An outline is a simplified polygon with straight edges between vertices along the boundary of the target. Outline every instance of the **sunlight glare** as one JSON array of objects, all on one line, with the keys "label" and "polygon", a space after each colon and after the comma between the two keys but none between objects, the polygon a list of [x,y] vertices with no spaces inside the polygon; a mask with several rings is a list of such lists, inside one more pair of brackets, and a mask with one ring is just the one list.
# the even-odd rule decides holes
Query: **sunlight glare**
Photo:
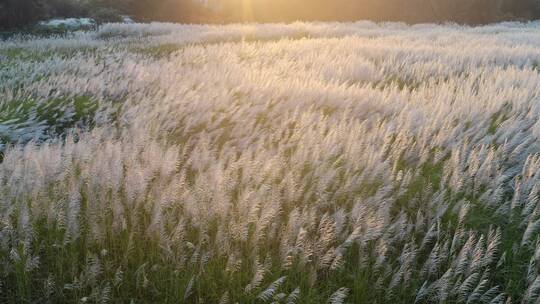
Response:
[{"label": "sunlight glare", "polygon": [[252,0],[241,0],[242,17],[242,21],[247,22],[253,21],[253,13]]}]

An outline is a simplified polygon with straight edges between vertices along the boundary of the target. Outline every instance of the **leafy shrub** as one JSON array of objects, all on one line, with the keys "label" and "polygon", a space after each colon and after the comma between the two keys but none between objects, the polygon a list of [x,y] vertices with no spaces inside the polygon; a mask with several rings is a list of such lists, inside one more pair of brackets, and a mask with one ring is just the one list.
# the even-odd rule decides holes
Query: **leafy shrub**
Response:
[{"label": "leafy shrub", "polygon": [[117,10],[116,9],[103,7],[104,8],[98,8],[94,10],[93,9],[89,15],[89,16],[93,19],[99,24],[107,23],[122,22],[123,18],[122,17],[122,13]]}]

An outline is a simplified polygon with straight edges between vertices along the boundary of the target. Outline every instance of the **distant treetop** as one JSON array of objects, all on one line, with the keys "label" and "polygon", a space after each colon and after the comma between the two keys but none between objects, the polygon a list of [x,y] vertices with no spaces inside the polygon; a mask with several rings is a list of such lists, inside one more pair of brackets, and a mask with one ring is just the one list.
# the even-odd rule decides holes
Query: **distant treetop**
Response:
[{"label": "distant treetop", "polygon": [[121,15],[129,15],[139,21],[165,21],[187,23],[267,22],[318,21],[350,21],[364,19],[378,21],[398,21],[410,23],[445,22],[453,22],[471,24],[480,24],[508,20],[518,20],[522,21],[540,18],[540,0],[412,0],[406,1],[392,0],[187,0],[2,0],[0,4],[0,29],[11,29],[35,23],[40,20],[59,17],[91,17],[100,23],[122,20]]}]

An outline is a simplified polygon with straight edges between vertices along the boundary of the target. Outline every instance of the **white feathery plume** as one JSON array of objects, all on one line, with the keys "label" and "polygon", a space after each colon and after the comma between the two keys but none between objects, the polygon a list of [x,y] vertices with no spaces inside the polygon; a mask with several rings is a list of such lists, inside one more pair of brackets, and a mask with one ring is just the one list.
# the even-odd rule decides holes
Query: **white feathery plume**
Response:
[{"label": "white feathery plume", "polygon": [[521,246],[529,245],[534,234],[536,234],[540,228],[540,219],[539,219],[535,221],[530,220],[527,225],[526,229],[523,235],[521,242]]},{"label": "white feathery plume", "polygon": [[284,282],[286,278],[285,276],[279,278],[268,286],[265,290],[260,293],[257,298],[265,302],[267,302],[271,300],[280,287]]},{"label": "white feathery plume", "polygon": [[328,301],[329,304],[340,304],[344,303],[344,302],[347,297],[349,293],[349,289],[344,287],[340,288],[331,295]]}]

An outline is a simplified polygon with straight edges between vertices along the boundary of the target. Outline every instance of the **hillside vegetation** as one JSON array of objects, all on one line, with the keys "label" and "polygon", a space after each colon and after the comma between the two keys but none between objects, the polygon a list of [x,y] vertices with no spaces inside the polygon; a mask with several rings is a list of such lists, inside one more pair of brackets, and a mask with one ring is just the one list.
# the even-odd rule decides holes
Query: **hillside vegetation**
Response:
[{"label": "hillside vegetation", "polygon": [[408,1],[396,0],[229,0],[5,0],[0,3],[0,29],[16,28],[33,23],[38,20],[56,17],[90,17],[107,22],[118,21],[118,15],[129,15],[140,21],[161,21],[191,23],[266,22],[323,21],[354,21],[367,19],[377,21],[399,21],[413,23],[438,22],[438,23],[453,22],[471,24],[481,24],[513,20],[526,21],[540,18],[540,0],[412,0]]},{"label": "hillside vegetation", "polygon": [[352,21],[368,19],[378,21],[399,21],[411,23],[440,22],[453,22],[471,24],[480,24],[491,23],[503,20],[530,20],[540,18],[540,1],[536,0],[411,0],[407,1],[395,0],[314,0],[310,1],[302,0],[255,0],[251,1],[239,0],[213,1],[221,4],[218,6],[223,8],[221,17],[230,21],[248,19],[248,21],[274,21],[316,20],[339,21]]},{"label": "hillside vegetation", "polygon": [[387,24],[360,22],[209,26],[165,24],[105,24],[98,32],[76,33],[60,38],[17,37],[0,44],[0,302],[5,303],[410,303],[536,303],[540,298],[540,73],[540,23],[507,23],[481,27]]}]

